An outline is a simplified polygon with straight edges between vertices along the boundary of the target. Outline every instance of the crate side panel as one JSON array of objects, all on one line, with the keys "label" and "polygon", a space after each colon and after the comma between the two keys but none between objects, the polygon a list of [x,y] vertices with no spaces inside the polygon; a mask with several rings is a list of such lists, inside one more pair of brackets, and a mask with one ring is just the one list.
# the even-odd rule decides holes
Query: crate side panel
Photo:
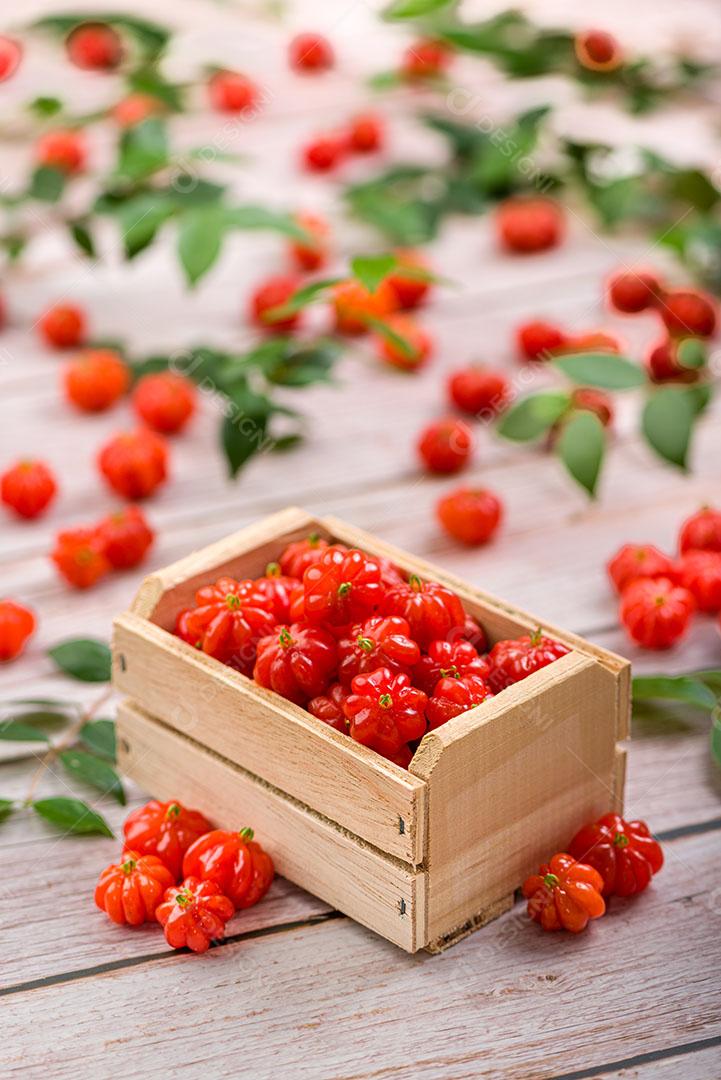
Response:
[{"label": "crate side panel", "polygon": [[115,685],[151,714],[389,854],[417,866],[425,857],[425,783],[337,732],[308,713],[192,648],[148,621],[130,614],[116,619],[113,638],[113,677]]},{"label": "crate side panel", "polygon": [[423,944],[416,932],[416,918],[423,919],[424,873],[377,852],[192,741],[164,726],[127,701],[118,710],[119,767],[156,798],[167,799],[182,791],[187,802],[203,812],[220,827],[237,828],[250,823],[273,858],[277,872],[411,953]]},{"label": "crate side panel", "polygon": [[616,742],[616,692],[597,662],[572,653],[537,674],[485,703],[464,719],[466,725],[461,734],[440,729],[429,736],[411,767],[428,781],[428,860],[429,882],[428,932],[430,941],[450,933],[518,887],[526,875],[549,853],[564,848],[581,823],[612,808],[620,776]]}]

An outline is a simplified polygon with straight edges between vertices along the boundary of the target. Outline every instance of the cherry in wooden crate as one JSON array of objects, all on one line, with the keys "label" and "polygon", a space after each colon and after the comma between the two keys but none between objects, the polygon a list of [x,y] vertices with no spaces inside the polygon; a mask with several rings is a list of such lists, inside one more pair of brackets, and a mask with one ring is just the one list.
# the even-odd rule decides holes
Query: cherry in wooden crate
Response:
[{"label": "cherry in wooden crate", "polygon": [[290,508],[148,577],[129,612],[117,618],[114,631],[114,681],[131,699],[119,712],[119,753],[124,770],[158,798],[181,797],[226,828],[251,823],[273,855],[280,873],[409,951],[443,948],[510,906],[514,890],[542,858],[568,841],[582,821],[622,804],[625,754],[617,744],[628,735],[630,668],[626,661],[551,626],[546,630],[571,648],[569,654],[425,736],[407,772],[326,725],[315,717],[178,639],[172,632],[177,613],[191,602],[196,589],[224,574],[238,577],[259,576],[287,543],[313,532],[388,557],[405,571],[448,584],[483,626],[492,642],[532,631],[539,621],[428,565],[334,519],[316,519]]}]

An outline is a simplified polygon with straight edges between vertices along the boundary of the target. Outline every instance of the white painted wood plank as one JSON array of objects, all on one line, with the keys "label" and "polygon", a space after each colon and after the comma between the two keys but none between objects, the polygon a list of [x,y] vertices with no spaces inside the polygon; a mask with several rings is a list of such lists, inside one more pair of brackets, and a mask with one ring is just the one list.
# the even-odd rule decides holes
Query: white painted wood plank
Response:
[{"label": "white painted wood plank", "polygon": [[[2,1004],[9,1076],[48,1067],[57,1078],[76,1076],[79,1069],[108,1076],[117,1067],[126,1075],[139,1075],[143,1063],[162,1052],[164,1068],[186,1076],[238,1074],[240,1052],[258,1078],[287,1074],[314,1078],[444,1077],[533,1078],[603,1065],[626,1057],[720,1034],[716,977],[721,954],[717,932],[719,869],[714,836],[708,835],[669,843],[663,877],[642,898],[615,903],[609,915],[582,937],[545,934],[527,923],[520,906],[440,957],[405,955],[350,922],[337,922],[225,946],[201,957],[179,956],[67,985],[62,993],[51,987],[9,997]],[[32,1018],[44,1015],[43,1042],[38,1041]]]}]

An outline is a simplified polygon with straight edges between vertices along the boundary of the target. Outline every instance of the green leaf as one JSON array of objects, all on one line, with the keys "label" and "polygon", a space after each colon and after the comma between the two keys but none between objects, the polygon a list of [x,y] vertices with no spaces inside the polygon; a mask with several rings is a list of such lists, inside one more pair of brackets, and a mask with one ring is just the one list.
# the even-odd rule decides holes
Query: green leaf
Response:
[{"label": "green leaf", "polygon": [[96,250],[93,238],[86,220],[82,219],[75,219],[77,220],[67,222],[69,232],[71,237],[78,248],[84,254],[91,257],[96,257]]},{"label": "green leaf", "polygon": [[396,331],[385,320],[369,317],[365,320],[367,326],[373,329],[387,342],[399,350],[404,357],[411,358],[415,355],[413,345],[404,337]]},{"label": "green leaf", "polygon": [[497,430],[502,437],[515,441],[525,442],[538,438],[547,432],[570,407],[570,396],[566,393],[549,391],[536,393],[523,399],[505,412],[498,425]]},{"label": "green leaf", "polygon": [[557,446],[557,452],[569,473],[587,492],[590,496],[594,497],[605,450],[604,429],[600,419],[593,413],[587,410],[580,410],[564,424]]},{"label": "green leaf", "polygon": [[572,381],[582,385],[611,390],[624,390],[637,388],[646,384],[647,376],[641,367],[630,359],[610,353],[580,353],[554,358],[553,363]]},{"label": "green leaf", "polygon": [[255,205],[245,205],[247,206],[228,207],[224,209],[227,225],[242,230],[264,230],[275,231],[301,241],[306,241],[310,239],[309,235],[290,215]]},{"label": "green leaf", "polygon": [[0,727],[5,723],[11,720],[27,725],[32,725],[47,730],[56,730],[67,725],[70,718],[70,713],[53,709],[24,707],[17,711],[12,710],[12,715],[5,717],[0,723]]},{"label": "green leaf", "polygon": [[646,403],[642,417],[642,430],[647,441],[653,450],[663,459],[685,470],[687,466],[687,461],[691,437],[697,413],[694,400],[684,388],[665,386],[654,391]]},{"label": "green leaf", "polygon": [[710,747],[712,756],[717,765],[721,766],[721,721],[718,716],[714,716],[711,727],[710,740]]},{"label": "green leaf", "polygon": [[693,678],[700,680],[719,696],[721,697],[721,669],[708,669],[697,671],[692,673]]},{"label": "green leaf", "polygon": [[59,98],[50,96],[38,96],[29,103],[27,107],[33,114],[42,119],[53,117],[63,110],[63,103]]},{"label": "green leaf", "polygon": [[340,277],[335,277],[319,280],[299,289],[284,303],[268,310],[265,315],[268,320],[273,321],[286,318],[300,311],[318,299],[334,286],[346,280]]},{"label": "green leaf", "polygon": [[160,228],[175,211],[175,207],[165,193],[143,192],[120,203],[113,211],[119,223],[126,259],[132,259],[151,244]]},{"label": "green leaf", "polygon": [[676,354],[679,364],[683,367],[688,368],[693,370],[702,368],[706,365],[708,357],[707,350],[705,343],[696,338],[686,338],[679,342],[677,347]]},{"label": "green leaf", "polygon": [[384,280],[398,265],[398,259],[393,254],[381,254],[368,256],[356,256],[351,261],[351,269],[354,277],[364,285],[369,292],[375,292]]},{"label": "green leaf", "polygon": [[228,466],[230,476],[234,478],[251,457],[259,452],[265,440],[268,420],[268,416],[259,419],[249,424],[228,415],[224,420],[221,432],[221,442]]},{"label": "green leaf", "polygon": [[266,377],[272,383],[288,387],[301,387],[323,382],[329,382],[333,366],[342,348],[336,341],[322,339],[316,342],[300,346],[292,339],[283,339],[287,346],[280,352],[263,363],[263,370]]},{"label": "green leaf", "polygon": [[652,675],[634,677],[632,681],[633,699],[639,701],[659,699],[677,701],[708,711],[713,710],[717,703],[717,698],[713,691],[696,675],[683,675],[675,676]]},{"label": "green leaf", "polygon": [[217,259],[221,250],[223,237],[227,226],[222,207],[212,205],[188,211],[181,216],[179,229],[178,244],[179,258],[189,284],[193,286],[205,275]]},{"label": "green leaf", "polygon": [[59,759],[65,769],[72,777],[88,784],[104,794],[110,794],[120,805],[125,805],[126,801],[124,789],[119,777],[114,768],[106,762],[80,749],[73,748],[59,754]]},{"label": "green leaf", "polygon": [[15,808],[15,802],[12,800],[0,798],[0,823],[6,820],[13,812]]},{"label": "green leaf", "polygon": [[0,721],[0,741],[29,742],[42,742],[47,744],[48,740],[46,735],[41,731],[27,723],[13,719]]},{"label": "green leaf", "polygon": [[67,833],[88,835],[93,834],[98,834],[110,837],[114,835],[103,817],[84,802],[75,798],[61,797],[54,797],[33,802],[33,810],[46,821]]},{"label": "green leaf", "polygon": [[423,17],[434,13],[451,4],[455,0],[394,0],[383,16],[389,19],[401,19]]},{"label": "green leaf", "polygon": [[109,681],[111,676],[111,653],[108,645],[99,640],[78,638],[65,641],[49,650],[48,654],[64,673],[80,681],[95,683]]},{"label": "green leaf", "polygon": [[146,179],[169,163],[169,154],[166,127],[164,121],[157,117],[149,117],[140,123],[124,131],[120,140],[118,159],[115,170],[115,176],[134,181]]},{"label": "green leaf", "polygon": [[80,738],[87,748],[114,762],[116,758],[116,738],[114,721],[109,719],[99,719],[86,722],[80,730]]},{"label": "green leaf", "polygon": [[55,203],[59,200],[63,193],[67,179],[67,174],[59,169],[48,166],[38,166],[32,174],[28,190],[29,197],[46,202]]}]

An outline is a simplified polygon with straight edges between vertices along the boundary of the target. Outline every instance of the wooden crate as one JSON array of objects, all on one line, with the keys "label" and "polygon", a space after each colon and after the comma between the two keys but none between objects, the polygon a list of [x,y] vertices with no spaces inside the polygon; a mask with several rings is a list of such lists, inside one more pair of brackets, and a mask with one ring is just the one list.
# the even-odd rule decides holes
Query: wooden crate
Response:
[{"label": "wooden crate", "polygon": [[582,821],[622,806],[625,752],[618,744],[628,736],[631,667],[625,660],[545,623],[543,629],[571,647],[571,653],[424,737],[407,772],[173,635],[176,613],[191,603],[196,589],[223,574],[239,577],[259,576],[285,545],[312,532],[388,557],[405,570],[450,585],[493,641],[533,631],[540,621],[336,519],[315,519],[299,509],[285,510],[147,577],[129,611],[114,620],[113,679],[128,697],[118,717],[119,758],[122,769],[158,799],[181,797],[224,828],[251,824],[273,856],[278,872],[408,951],[443,949],[509,907],[523,878],[543,857],[564,846]]}]

